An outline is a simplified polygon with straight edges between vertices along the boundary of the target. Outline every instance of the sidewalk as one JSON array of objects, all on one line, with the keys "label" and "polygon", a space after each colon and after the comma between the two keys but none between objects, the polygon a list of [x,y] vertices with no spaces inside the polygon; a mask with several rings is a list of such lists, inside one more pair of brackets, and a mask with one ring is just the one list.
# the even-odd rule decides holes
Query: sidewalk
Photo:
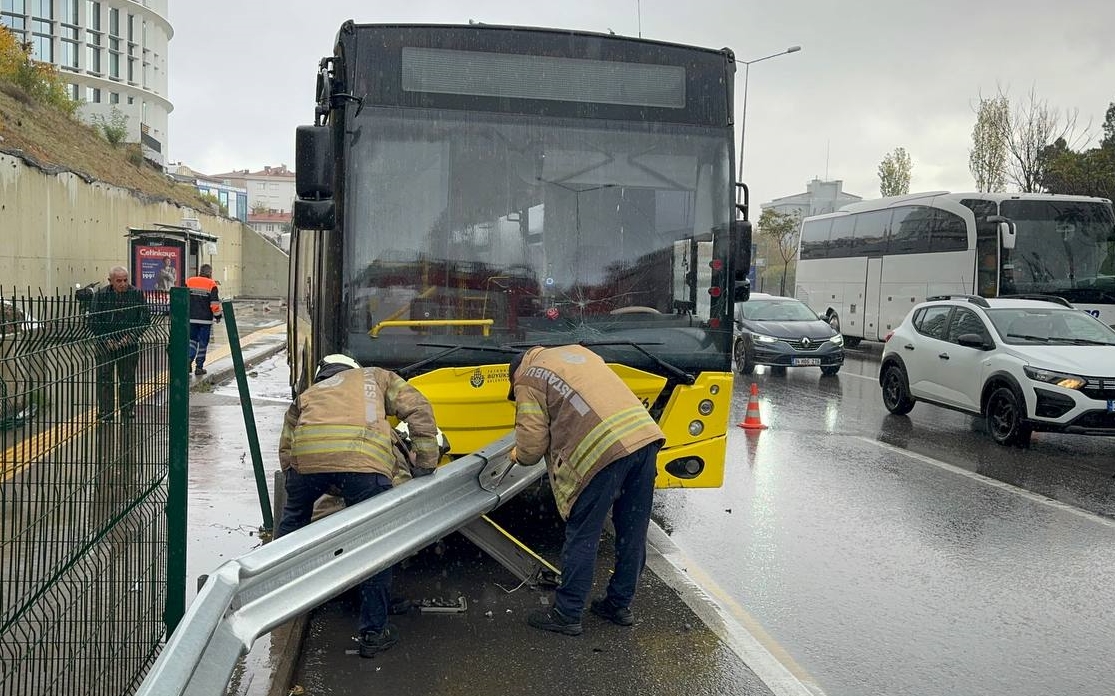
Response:
[{"label": "sidewalk", "polygon": [[[277,300],[253,300],[240,302],[233,300],[233,311],[245,366],[253,365],[280,352],[285,348],[286,334],[286,308]],[[227,321],[214,324],[205,367],[207,374],[200,377],[191,377],[191,391],[205,384],[215,384],[233,378],[234,367],[228,340]]]}]

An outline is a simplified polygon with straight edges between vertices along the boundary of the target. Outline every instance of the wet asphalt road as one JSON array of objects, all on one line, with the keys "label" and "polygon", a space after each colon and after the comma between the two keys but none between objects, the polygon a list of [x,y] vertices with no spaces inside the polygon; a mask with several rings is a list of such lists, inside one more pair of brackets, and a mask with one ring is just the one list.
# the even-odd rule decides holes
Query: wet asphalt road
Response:
[{"label": "wet asphalt road", "polygon": [[876,380],[878,352],[856,351],[837,378],[823,378],[813,369],[737,378],[733,423],[744,420],[749,382],[759,384],[762,419],[771,429],[752,434],[737,428],[730,436],[726,484],[718,491],[667,491],[657,497],[658,521],[707,577],[709,588],[746,623],[763,627],[770,647],[804,680],[830,696],[972,694],[1111,694],[1111,647],[1115,625],[1115,439],[1036,434],[1030,449],[1003,448],[990,441],[980,420],[920,403],[907,418],[886,414]]},{"label": "wet asphalt road", "polygon": [[[750,381],[759,384],[762,419],[771,429],[754,434],[732,429],[726,485],[719,491],[660,491],[656,504],[657,520],[688,557],[690,573],[812,689],[833,696],[872,694],[1110,694],[1109,648],[1115,633],[1115,439],[1036,434],[1029,450],[1000,448],[983,431],[978,419],[920,404],[906,418],[890,416],[881,405],[876,379],[877,352],[858,351],[837,378],[821,378],[815,369],[738,378],[732,421],[743,421]],[[191,468],[200,492],[222,484],[223,493],[190,501],[199,523],[192,526],[191,577],[258,545],[259,511],[234,383],[194,396]],[[250,380],[266,471],[275,469],[274,444],[289,395],[283,355],[257,366]],[[267,661],[266,637],[251,651],[260,664]],[[236,693],[254,694],[251,684],[241,684]],[[251,665],[239,678],[252,679]]]}]

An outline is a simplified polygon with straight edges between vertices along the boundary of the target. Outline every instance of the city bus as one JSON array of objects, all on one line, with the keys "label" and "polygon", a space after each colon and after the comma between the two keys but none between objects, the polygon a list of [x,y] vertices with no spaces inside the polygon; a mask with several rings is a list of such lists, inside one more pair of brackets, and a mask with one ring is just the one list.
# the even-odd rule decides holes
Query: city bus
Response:
[{"label": "city bus", "polygon": [[1110,199],[1048,194],[956,193],[937,191],[852,203],[833,213],[808,217],[802,221],[795,285],[796,296],[844,334],[847,345],[853,346],[861,340],[881,341],[896,327],[914,305],[932,296],[958,293],[991,297],[1018,295],[1057,296],[1111,325],[1115,325],[1115,219]]},{"label": "city bus", "polygon": [[290,259],[288,343],[292,393],[305,389],[321,356],[342,351],[362,363],[395,370],[429,398],[454,455],[470,453],[511,432],[515,407],[508,400],[508,362],[515,353],[535,345],[581,344],[598,353],[641,399],[669,438],[659,457],[659,486],[712,487],[721,486],[731,393],[732,307],[747,297],[751,231],[747,218],[747,189],[733,177],[733,52],[578,31],[484,25],[378,25],[343,23],[332,55],[320,60],[314,124],[296,129],[296,184]]}]

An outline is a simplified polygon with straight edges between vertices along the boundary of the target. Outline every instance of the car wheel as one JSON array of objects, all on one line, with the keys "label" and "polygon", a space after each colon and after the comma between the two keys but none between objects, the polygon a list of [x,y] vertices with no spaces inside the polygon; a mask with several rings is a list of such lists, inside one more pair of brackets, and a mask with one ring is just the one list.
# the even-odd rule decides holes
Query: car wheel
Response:
[{"label": "car wheel", "polygon": [[1025,446],[1029,443],[1031,428],[1024,422],[1025,416],[1025,409],[1024,402],[1012,388],[1004,386],[996,389],[987,400],[986,415],[988,429],[995,442],[1001,445]]},{"label": "car wheel", "polygon": [[898,415],[905,415],[911,411],[916,402],[910,394],[906,375],[903,369],[895,364],[885,365],[882,380],[882,393],[884,405],[889,412]]},{"label": "car wheel", "polygon": [[828,376],[836,375],[839,371],[842,365],[834,365],[832,366],[825,366],[821,367],[821,371],[823,375]]},{"label": "car wheel", "polygon": [[740,340],[735,343],[734,354],[736,369],[739,374],[752,374],[754,370],[754,363],[750,360],[748,351],[744,341]]}]

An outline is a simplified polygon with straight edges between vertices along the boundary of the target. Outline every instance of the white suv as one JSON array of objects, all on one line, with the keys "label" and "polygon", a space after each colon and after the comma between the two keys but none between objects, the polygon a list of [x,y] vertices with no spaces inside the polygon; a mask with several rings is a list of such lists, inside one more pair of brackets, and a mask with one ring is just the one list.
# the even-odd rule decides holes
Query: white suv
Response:
[{"label": "white suv", "polygon": [[985,416],[990,434],[1001,445],[1026,445],[1033,429],[1091,435],[1115,435],[1115,331],[1088,314],[1057,302],[1032,299],[992,299],[956,295],[935,297],[916,306],[887,338],[883,353],[879,377],[884,405],[892,414],[907,414],[918,401]]}]

